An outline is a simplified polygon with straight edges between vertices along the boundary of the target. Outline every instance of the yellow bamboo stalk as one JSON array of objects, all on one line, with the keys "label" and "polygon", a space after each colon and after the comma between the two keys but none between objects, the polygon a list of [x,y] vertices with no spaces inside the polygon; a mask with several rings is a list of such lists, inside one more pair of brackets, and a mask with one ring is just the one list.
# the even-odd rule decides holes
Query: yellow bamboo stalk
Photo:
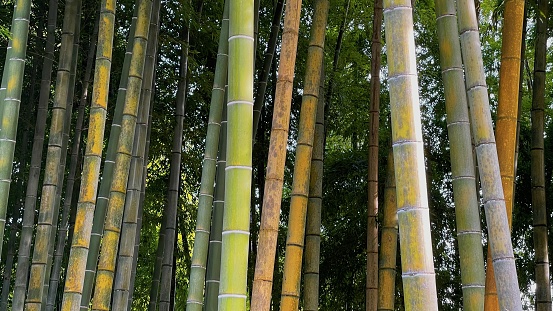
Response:
[{"label": "yellow bamboo stalk", "polygon": [[281,302],[281,311],[298,311],[300,292],[300,286],[307,207],[309,191],[310,173],[315,126],[319,93],[319,86],[324,53],[324,43],[329,4],[328,0],[316,0],[314,6],[314,14],[307,59],[303,98],[300,114],[299,129],[296,152],[296,161],[294,169],[290,210],[284,267]]},{"label": "yellow bamboo stalk", "polygon": [[92,227],[92,220],[94,214],[102,152],[107,109],[114,27],[116,0],[103,0],[101,6],[97,49],[96,56],[96,65],[94,77],[94,85],[91,104],[88,136],[83,165],[83,169],[73,237],[69,259],[61,311],[78,311],[80,307],[87,258]]},{"label": "yellow bamboo stalk", "polygon": [[415,49],[411,0],[385,0],[383,4],[388,62],[392,128],[392,139],[395,167],[396,189],[400,238],[400,244],[405,307],[406,311],[415,310],[438,310],[430,226],[423,149],[418,90],[418,83],[415,59]]},{"label": "yellow bamboo stalk", "polygon": [[[520,72],[522,36],[525,0],[506,0],[505,6],[502,35],[502,43],[499,88],[499,99],[496,126],[496,141],[499,165],[509,226],[512,227],[512,214],[514,195],[515,156],[516,142]],[[487,260],[486,288],[484,310],[489,311],[499,311],[499,306],[494,270],[491,262],[491,251],[488,247]]]},{"label": "yellow bamboo stalk", "polygon": [[138,5],[138,16],[133,44],[133,50],[129,72],[121,129],[121,133],[119,138],[112,182],[110,188],[110,194],[104,229],[103,238],[97,272],[92,306],[92,310],[110,310],[111,297],[122,221],[128,183],[129,170],[132,154],[143,76],[144,67],[149,31],[152,4],[152,0],[140,0]]},{"label": "yellow bamboo stalk", "polygon": [[285,161],[290,119],[290,115],[295,62],[296,58],[299,24],[302,0],[291,0],[286,2],[286,8],[282,38],[279,68],[276,87],[275,100],[266,172],[260,229],[251,303],[251,311],[268,311],[270,308],[275,258],[280,216]]},{"label": "yellow bamboo stalk", "polygon": [[395,303],[395,291],[396,265],[398,230],[397,207],[393,152],[391,148],[388,156],[386,185],[384,192],[383,220],[382,225],[381,246],[379,256],[379,260],[378,305],[377,307],[379,311],[393,311]]}]

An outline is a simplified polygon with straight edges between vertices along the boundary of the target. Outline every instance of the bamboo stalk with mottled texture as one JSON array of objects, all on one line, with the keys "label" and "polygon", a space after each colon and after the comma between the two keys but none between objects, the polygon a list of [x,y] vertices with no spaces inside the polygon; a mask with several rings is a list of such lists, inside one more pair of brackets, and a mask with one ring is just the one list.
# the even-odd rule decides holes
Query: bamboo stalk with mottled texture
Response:
[{"label": "bamboo stalk with mottled texture", "polygon": [[113,41],[116,0],[103,0],[101,4],[99,28],[93,91],[92,96],[87,144],[83,164],[82,178],[76,214],[76,219],[71,248],[61,310],[66,311],[76,311],[80,309],[84,283],[84,277],[89,249],[92,226],[92,221],[95,209],[102,152],[107,109]]},{"label": "bamboo stalk with mottled texture", "polygon": [[75,54],[73,53],[78,11],[81,0],[68,0],[65,7],[62,39],[55,90],[54,103],[52,110],[52,117],[45,166],[44,178],[34,246],[25,306],[25,310],[41,310],[44,296],[43,286],[46,280],[49,269],[50,247],[52,243],[52,231],[56,230],[57,221],[56,208],[58,188],[62,186],[60,177],[63,173],[61,166],[62,159],[66,154],[63,149],[64,145],[64,131],[67,121],[67,109],[70,92],[71,71]]},{"label": "bamboo stalk with mottled texture", "polygon": [[298,36],[302,0],[289,0],[286,6],[279,67],[276,85],[275,100],[270,140],[264,189],[264,193],[256,263],[254,276],[251,307],[253,311],[269,310],[271,299],[276,248],[278,234],[284,177],[284,170],[289,129],[293,82],[298,40]]},{"label": "bamboo stalk with mottled texture", "polygon": [[319,0],[314,2],[314,13],[307,58],[303,93],[295,160],[287,237],[281,300],[281,311],[288,311],[297,310],[299,305],[300,287],[306,220],[306,216],[309,191],[310,171],[318,101],[319,95],[319,86],[321,78],[324,55],[324,44],[329,4],[328,0]]},{"label": "bamboo stalk with mottled texture", "polygon": [[[495,272],[495,280],[498,287],[499,306],[501,310],[520,311],[522,307],[511,240],[509,224],[505,203],[498,158],[494,135],[483,63],[482,58],[477,19],[473,0],[457,0],[458,20],[462,54],[466,77],[466,89],[472,127],[472,134],[476,151],[484,205],[488,227],[488,239]],[[520,49],[516,52],[520,56]]]},{"label": "bamboo stalk with mottled texture", "polygon": [[464,87],[464,74],[462,64],[460,42],[457,34],[458,30],[455,2],[450,0],[437,0],[436,5],[436,11],[440,52],[440,58],[445,95],[448,130],[451,152],[452,179],[459,249],[461,268],[461,278],[463,293],[463,310],[481,311],[484,306],[484,287],[485,279],[484,262],[482,250],[482,235],[480,223],[480,214],[473,157],[469,114],[466,95]]},{"label": "bamboo stalk with mottled texture", "polygon": [[400,243],[405,310],[430,310],[438,311],[436,283],[433,260],[423,149],[418,90],[418,83],[415,59],[415,49],[411,0],[385,0],[383,5],[386,34],[386,47],[388,58],[388,78],[391,109],[392,141],[394,157]]}]

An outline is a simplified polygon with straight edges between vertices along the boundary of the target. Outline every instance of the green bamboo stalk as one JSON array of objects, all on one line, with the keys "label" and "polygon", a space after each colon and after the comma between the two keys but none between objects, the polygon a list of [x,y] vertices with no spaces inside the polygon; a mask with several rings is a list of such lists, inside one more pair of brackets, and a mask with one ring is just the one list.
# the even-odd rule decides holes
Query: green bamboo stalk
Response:
[{"label": "green bamboo stalk", "polygon": [[53,311],[57,300],[58,292],[58,287],[60,280],[61,269],[67,236],[69,217],[72,201],[77,170],[77,164],[79,156],[83,122],[84,122],[84,115],[88,97],[88,92],[96,48],[99,20],[97,20],[95,26],[91,39],[87,59],[86,67],[82,83],[82,92],[80,100],[71,151],[70,168],[68,175],[65,193],[65,197],[62,214],[61,223],[59,227],[56,248],[50,281],[47,301],[46,306],[46,311]]},{"label": "green bamboo stalk", "polygon": [[277,42],[284,6],[284,0],[277,0],[274,10],[273,18],[271,26],[271,31],[264,57],[263,65],[259,80],[257,83],[253,113],[253,139],[255,140],[261,114],[261,112],[265,98],[266,89],[269,76],[273,62],[274,55],[276,50]]},{"label": "green bamboo stalk", "polygon": [[[254,36],[254,3],[250,1],[238,0],[231,0],[229,4],[228,74],[227,122],[227,149],[225,175],[225,208],[223,220],[220,285],[219,292],[219,311],[246,311],[247,271],[249,240],[249,218],[251,202],[252,146],[253,122],[253,91],[255,43]],[[206,234],[206,243],[210,237]],[[210,213],[205,216],[209,218]]]},{"label": "green bamboo stalk", "polygon": [[190,283],[188,291],[187,304],[186,311],[198,311],[202,310],[207,257],[209,243],[211,212],[213,201],[214,181],[215,183],[217,149],[219,142],[223,104],[225,96],[225,92],[224,88],[227,80],[228,63],[229,13],[229,0],[226,0],[222,21],[213,87],[210,108],[206,141],[206,148],[203,162],[198,211],[190,275]]},{"label": "green bamboo stalk", "polygon": [[323,67],[319,89],[319,94],[313,146],[310,177],[309,192],[309,198],[307,206],[305,241],[305,258],[304,281],[304,310],[309,311],[315,311],[319,310],[319,272],[320,254],[321,226],[323,174],[323,164],[325,132],[324,127],[324,81],[324,69]]},{"label": "green bamboo stalk", "polygon": [[81,185],[77,208],[75,225],[66,278],[64,293],[61,311],[76,311],[80,309],[84,283],[84,277],[89,249],[92,228],[89,220],[93,218],[95,207],[99,176],[106,119],[111,64],[116,0],[103,0],[101,4],[100,15],[99,34],[97,47],[94,79],[95,83],[93,88],[87,144],[84,158]]},{"label": "green bamboo stalk", "polygon": [[[3,240],[11,178],[17,131],[18,120],[22,89],[25,64],[27,43],[29,28],[29,21],[31,6],[31,0],[20,0],[15,2],[12,25],[11,29],[12,37],[9,41],[6,63],[4,68],[2,80],[6,80],[4,94],[0,99],[2,103],[1,111],[0,152],[0,190],[0,240]],[[0,253],[3,248],[0,244]]]},{"label": "green bamboo stalk", "polygon": [[73,52],[78,11],[81,0],[68,0],[65,7],[62,39],[55,91],[54,104],[52,111],[52,118],[49,136],[48,148],[45,165],[45,174],[43,184],[32,261],[30,270],[29,283],[25,305],[25,310],[39,310],[43,307],[44,285],[49,268],[49,259],[52,231],[56,230],[57,221],[56,208],[58,188],[62,186],[60,176],[63,172],[61,166],[62,159],[66,154],[63,149],[64,131],[67,120],[67,110],[70,93],[71,72],[74,54]]},{"label": "green bamboo stalk", "polygon": [[135,133],[129,179],[129,186],[125,203],[125,208],[122,227],[120,248],[117,263],[117,274],[115,278],[112,308],[115,310],[126,310],[129,299],[129,292],[131,284],[131,278],[138,223],[138,218],[143,180],[147,134],[149,130],[148,125],[151,109],[151,99],[157,50],[160,1],[157,0],[152,3],[152,14],[149,27],[149,36],[144,67],[144,78],[142,82],[142,88],[138,118]]},{"label": "green bamboo stalk", "polygon": [[328,0],[319,0],[314,3],[313,23],[311,29],[304,83],[304,89],[301,108],[294,169],[287,237],[281,300],[281,310],[286,311],[298,310],[300,294],[300,286],[306,222],[306,216],[309,191],[310,171],[318,101],[319,95],[319,86],[321,78],[324,53],[324,45],[329,4]]},{"label": "green bamboo stalk", "polygon": [[531,169],[533,220],[534,233],[533,235],[535,255],[536,311],[552,311],[550,274],[549,269],[547,216],[545,186],[544,155],[544,128],[545,106],[546,74],[547,36],[547,29],[549,10],[547,1],[540,0],[538,3],[537,24],[536,28],[537,32],[535,47],[534,70],[534,80],[531,116],[532,132]]},{"label": "green bamboo stalk", "polygon": [[462,54],[466,77],[466,85],[467,97],[470,108],[473,138],[475,143],[484,203],[488,228],[489,243],[495,272],[495,279],[498,291],[499,305],[501,310],[517,311],[522,309],[509,226],[500,174],[499,166],[485,77],[483,67],[477,19],[473,0],[457,0],[458,20]]},{"label": "green bamboo stalk", "polygon": [[113,118],[102,173],[102,179],[100,183],[93,222],[86,269],[81,302],[81,310],[85,311],[89,309],[95,277],[101,240],[109,197],[110,186],[113,176],[115,157],[121,129],[123,110],[127,90],[128,76],[132,53],[132,38],[134,38],[136,25],[137,16],[138,0],[136,0],[124,59]]},{"label": "green bamboo stalk", "polygon": [[293,79],[297,50],[298,35],[301,11],[302,0],[291,0],[286,4],[286,8],[278,74],[276,85],[275,100],[267,164],[267,169],[265,182],[260,225],[258,247],[254,277],[251,304],[251,309],[257,311],[266,310],[270,308],[273,280],[273,275],[280,216],[282,192],[284,177],[284,170],[289,129]]},{"label": "green bamboo stalk", "polygon": [[[148,122],[148,128],[146,142],[143,171],[142,178],[143,178],[140,195],[139,210],[138,214],[137,227],[136,237],[135,242],[133,260],[133,265],[131,275],[129,294],[127,307],[127,311],[131,311],[132,309],[133,295],[135,287],[135,282],[137,270],[138,262],[140,239],[143,217],[145,197],[145,192],[147,175],[147,171],[149,155],[150,142],[152,123],[152,119],[153,105],[150,105],[150,112]],[[154,70],[154,82],[155,80],[155,68]],[[154,89],[155,85],[151,88]]]},{"label": "green bamboo stalk", "polygon": [[405,310],[437,310],[436,282],[433,262],[425,171],[418,91],[418,84],[415,60],[415,49],[411,0],[394,1],[386,0],[383,4],[387,48],[391,111],[392,138],[395,168],[396,188],[402,271]]},{"label": "green bamboo stalk", "polygon": [[380,104],[380,89],[381,35],[383,13],[382,10],[382,0],[375,0],[374,4],[372,44],[371,49],[371,98],[369,112],[370,126],[368,142],[368,208],[367,235],[367,259],[366,304],[365,311],[376,311],[378,303],[378,221],[379,206],[378,201],[378,182],[379,146]]},{"label": "green bamboo stalk", "polygon": [[381,233],[381,246],[379,256],[379,274],[378,305],[377,307],[379,311],[391,311],[395,310],[395,298],[396,268],[398,229],[397,207],[394,165],[393,151],[390,149],[387,160],[387,175],[386,184],[384,192],[384,196],[383,217]]},{"label": "green bamboo stalk", "polygon": [[157,248],[156,252],[156,256],[154,264],[154,269],[152,279],[152,283],[150,289],[150,299],[148,307],[148,311],[157,311],[159,299],[161,272],[162,265],[164,253],[164,242],[165,237],[166,229],[165,231],[166,223],[166,215],[165,212],[162,218],[160,229]]},{"label": "green bamboo stalk", "polygon": [[54,58],[56,22],[57,20],[58,0],[50,0],[48,14],[46,44],[44,52],[44,58],[36,120],[28,182],[26,192],[22,222],[22,227],[18,251],[18,256],[13,297],[12,305],[12,309],[19,311],[23,310],[28,279],[31,247],[34,227],[36,203],[42,163],[42,158],[47,116],[47,111],[50,92],[51,77]]},{"label": "green bamboo stalk", "polygon": [[218,297],[220,280],[221,260],[222,234],[224,207],[225,177],[226,157],[227,118],[226,107],[223,107],[223,113],[221,123],[220,136],[218,150],[216,183],[214,195],[212,223],[211,227],[208,256],[206,276],[205,303],[205,311],[216,311],[218,308]]},{"label": "green bamboo stalk", "polygon": [[480,224],[480,215],[472,150],[469,114],[465,90],[463,86],[464,82],[460,42],[457,34],[458,30],[456,14],[455,2],[448,0],[437,0],[436,5],[436,11],[440,52],[440,56],[445,93],[448,133],[450,140],[453,187],[461,269],[461,279],[463,291],[463,310],[484,310],[484,291],[485,279],[484,262],[482,250],[482,234]]},{"label": "green bamboo stalk", "polygon": [[[45,311],[47,307],[47,301],[48,295],[56,241],[56,236],[58,232],[58,226],[63,185],[65,176],[69,141],[70,130],[72,121],[73,103],[75,93],[76,75],[77,63],[79,55],[81,20],[82,2],[77,3],[77,13],[74,34],[74,40],[72,52],[72,61],[69,79],[69,83],[67,95],[67,102],[61,150],[61,157],[59,167],[58,185],[56,191],[56,196],[54,202],[54,215],[50,237],[48,252],[48,256],[44,280],[43,289],[41,310]],[[57,293],[58,287],[52,289]],[[59,275],[54,277],[59,279]]]},{"label": "green bamboo stalk", "polygon": [[138,15],[133,42],[132,58],[130,64],[128,82],[120,134],[114,168],[113,178],[110,188],[109,200],[106,213],[106,220],[104,226],[104,231],[96,277],[92,310],[109,310],[110,308],[113,281],[115,272],[116,256],[118,249],[125,201],[128,183],[130,165],[132,154],[142,84],[146,50],[148,39],[152,5],[152,0],[139,0]]},{"label": "green bamboo stalk", "polygon": [[159,310],[164,311],[173,310],[171,303],[174,297],[174,269],[173,262],[175,258],[174,251],[177,241],[177,234],[176,230],[180,183],[182,142],[183,138],[184,115],[186,104],[187,81],[189,41],[189,23],[183,28],[183,41],[181,49],[180,66],[180,73],[176,101],[176,112],[175,116],[176,122],[174,132],[171,156],[169,181],[167,197],[167,206],[164,211],[167,215],[165,228],[166,232],[164,241],[165,245],[161,274]]}]

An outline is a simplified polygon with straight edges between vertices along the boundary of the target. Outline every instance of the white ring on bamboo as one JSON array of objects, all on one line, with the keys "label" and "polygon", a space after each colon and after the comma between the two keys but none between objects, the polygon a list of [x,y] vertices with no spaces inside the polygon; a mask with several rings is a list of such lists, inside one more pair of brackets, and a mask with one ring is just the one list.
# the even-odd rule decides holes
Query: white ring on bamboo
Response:
[{"label": "white ring on bamboo", "polygon": [[221,298],[241,298],[246,299],[246,295],[238,294],[219,294],[218,297]]},{"label": "white ring on bamboo", "polygon": [[247,39],[253,41],[254,41],[254,40],[253,36],[243,35],[232,35],[234,36],[230,36],[228,40],[229,42],[234,39],[238,39],[240,38]]},{"label": "white ring on bamboo", "polygon": [[227,106],[235,105],[236,104],[245,104],[249,105],[254,106],[254,102],[252,101],[229,101],[227,104]]},{"label": "white ring on bamboo", "polygon": [[248,235],[249,237],[250,233],[251,232],[240,230],[227,230],[222,232],[222,235],[231,234],[241,234]]},{"label": "white ring on bamboo", "polygon": [[225,171],[231,169],[246,169],[251,171],[252,169],[252,167],[250,166],[240,166],[234,165],[236,166],[229,166],[225,167]]}]

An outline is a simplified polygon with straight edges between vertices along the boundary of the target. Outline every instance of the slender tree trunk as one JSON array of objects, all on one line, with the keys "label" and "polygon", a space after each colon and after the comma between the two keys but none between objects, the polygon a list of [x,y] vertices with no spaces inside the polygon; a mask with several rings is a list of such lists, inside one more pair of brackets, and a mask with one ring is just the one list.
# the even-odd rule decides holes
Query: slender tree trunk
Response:
[{"label": "slender tree trunk", "polygon": [[25,305],[25,310],[41,310],[43,303],[43,286],[49,271],[49,251],[51,242],[52,232],[56,230],[56,208],[58,189],[61,185],[60,180],[62,158],[66,156],[63,149],[64,131],[67,120],[67,110],[68,102],[73,99],[68,97],[70,92],[71,71],[75,54],[73,53],[78,11],[81,0],[70,0],[66,2],[64,16],[62,42],[55,90],[54,105],[52,109],[52,118],[49,136],[48,149],[46,158],[44,178],[32,261]]},{"label": "slender tree trunk", "polygon": [[[229,3],[228,75],[228,85],[227,108],[228,117],[227,146],[227,159],[225,177],[225,209],[223,221],[219,299],[219,311],[245,311],[247,298],[247,277],[251,192],[253,116],[253,88],[255,47],[254,30],[254,17],[256,13],[252,1],[234,0]],[[205,234],[205,242],[209,240],[209,234]],[[209,220],[210,213],[204,216]],[[203,248],[207,251],[207,242]],[[205,221],[208,226],[210,221]]]},{"label": "slender tree trunk", "polygon": [[320,254],[321,224],[323,184],[323,162],[325,133],[324,126],[324,105],[324,65],[321,71],[321,77],[319,85],[319,93],[316,122],[315,125],[314,142],[312,154],[309,190],[309,195],[306,218],[305,247],[304,297],[304,310],[309,311],[315,311],[319,310],[319,274]]},{"label": "slender tree trunk", "polygon": [[[338,69],[338,63],[342,45],[343,39],[344,34],[348,19],[348,14],[351,0],[347,0],[347,2],[344,11],[344,15],[343,20],[341,24],[336,41],[336,44],[334,50],[334,54],[332,68],[332,72],[331,70],[325,97],[326,97],[325,101],[327,104],[325,109],[328,110],[330,105],[333,94],[335,79],[335,75]],[[325,112],[325,116],[329,115]]]},{"label": "slender tree trunk", "polygon": [[[514,167],[515,159],[517,119],[520,65],[520,52],[522,41],[522,30],[524,15],[524,0],[506,0],[505,5],[502,36],[503,37],[501,56],[499,98],[496,127],[497,145],[497,150],[499,161],[499,165],[509,226],[512,224],[512,213],[514,198]],[[488,247],[487,265],[488,269],[486,276],[486,294],[484,310],[489,311],[500,310],[496,285],[494,279],[494,268],[491,262],[491,248]]]},{"label": "slender tree trunk", "polygon": [[537,24],[536,28],[537,32],[536,40],[534,64],[534,81],[531,116],[532,120],[532,138],[531,161],[532,196],[535,260],[536,302],[536,311],[551,311],[552,309],[550,276],[549,272],[547,214],[546,205],[545,182],[544,159],[544,132],[545,98],[546,67],[548,11],[548,1],[538,0]]},{"label": "slender tree trunk", "polygon": [[270,307],[273,279],[273,274],[280,216],[282,189],[284,178],[284,169],[286,157],[286,150],[289,128],[294,72],[297,50],[299,23],[301,12],[301,0],[290,0],[286,5],[286,12],[282,37],[282,45],[280,55],[280,63],[276,85],[275,101],[267,164],[267,168],[262,207],[258,246],[253,285],[251,304],[251,311],[267,311]]},{"label": "slender tree trunk", "polygon": [[380,79],[381,45],[382,11],[382,0],[375,0],[374,4],[372,44],[371,49],[371,98],[369,115],[370,123],[368,142],[369,146],[368,159],[368,211],[367,234],[367,258],[366,305],[366,311],[376,311],[378,302],[378,208],[378,190],[379,136],[380,102]]},{"label": "slender tree trunk", "polygon": [[424,161],[421,125],[418,92],[417,88],[418,84],[415,62],[415,51],[411,2],[407,0],[398,2],[384,2],[384,18],[386,33],[390,95],[393,151],[394,155],[399,230],[400,234],[400,247],[401,251],[405,310],[437,310],[436,284],[433,261]]},{"label": "slender tree trunk", "polygon": [[103,0],[101,4],[99,28],[93,91],[92,96],[87,144],[83,164],[83,168],[79,198],[77,208],[75,225],[69,259],[61,310],[79,310],[84,286],[84,278],[92,228],[89,220],[93,218],[95,209],[101,160],[107,109],[114,27],[116,1]]},{"label": "slender tree trunk", "polygon": [[[498,293],[500,309],[513,311],[522,310],[514,257],[511,240],[508,217],[505,205],[503,189],[500,183],[501,178],[499,164],[492,123],[485,77],[482,60],[478,27],[473,0],[457,0],[459,30],[462,53],[466,77],[466,87],[472,125],[472,133],[476,148],[478,163],[488,230],[489,243],[494,269],[497,273],[495,279],[498,284]],[[517,53],[520,58],[520,45]]]},{"label": "slender tree trunk", "polygon": [[395,291],[396,267],[398,231],[397,207],[393,151],[390,149],[387,160],[387,173],[386,186],[384,192],[384,198],[381,246],[379,256],[379,270],[378,311],[393,311],[395,304]]},{"label": "slender tree trunk", "polygon": [[[0,132],[0,153],[3,157],[0,166],[0,241],[3,240],[12,171],[16,140],[18,120],[24,73],[31,6],[31,0],[20,0],[15,3],[14,7],[13,20],[11,29],[12,37],[9,41],[8,48],[6,55],[6,64],[4,68],[0,93],[0,100],[2,103],[0,110],[0,114],[2,129]],[[0,242],[0,254],[3,246]]]},{"label": "slender tree trunk", "polygon": [[458,30],[456,9],[453,1],[439,0],[436,4],[436,11],[442,73],[444,84],[448,130],[450,141],[453,188],[461,269],[461,277],[463,292],[463,310],[483,311],[484,303],[484,287],[485,281],[484,262],[482,250],[482,236],[480,222],[480,214],[473,157],[469,114],[465,89],[463,88],[464,80],[460,42],[457,34]]},{"label": "slender tree trunk", "polygon": [[324,58],[324,44],[329,4],[328,0],[317,0],[314,5],[313,22],[311,30],[306,66],[306,72],[304,82],[304,90],[300,115],[295,164],[294,169],[287,238],[281,301],[281,311],[297,310],[299,305],[300,286],[306,222],[306,217],[309,189],[310,172],[318,98],[323,95],[318,93]]},{"label": "slender tree trunk", "polygon": [[221,124],[221,119],[223,110],[228,67],[229,10],[230,0],[226,0],[225,4],[220,35],[215,74],[212,92],[206,141],[206,148],[203,161],[198,212],[192,259],[192,263],[190,273],[190,281],[187,300],[186,311],[201,311],[204,299],[204,287],[207,259],[209,244],[211,212],[212,208],[215,177],[216,172],[217,150],[219,143]]},{"label": "slender tree trunk", "polygon": [[265,98],[267,84],[272,65],[272,61],[276,50],[279,30],[284,7],[284,0],[278,0],[275,6],[270,35],[266,50],[261,74],[257,85],[257,89],[255,95],[253,123],[253,139],[255,140],[258,127]]}]

